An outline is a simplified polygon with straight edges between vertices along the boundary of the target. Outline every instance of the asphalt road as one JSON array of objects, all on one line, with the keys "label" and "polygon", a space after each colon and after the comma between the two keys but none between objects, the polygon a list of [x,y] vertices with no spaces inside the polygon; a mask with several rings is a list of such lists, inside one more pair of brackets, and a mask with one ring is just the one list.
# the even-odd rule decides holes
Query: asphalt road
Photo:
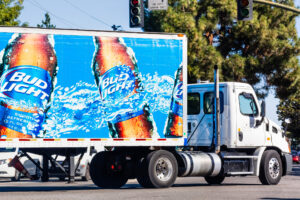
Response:
[{"label": "asphalt road", "polygon": [[300,199],[300,165],[294,165],[293,170],[293,174],[282,178],[281,182],[277,185],[273,186],[267,186],[261,185],[257,177],[234,177],[226,178],[223,184],[218,186],[212,186],[207,184],[203,178],[196,177],[186,178],[178,178],[174,186],[166,189],[142,189],[135,180],[130,180],[122,189],[101,189],[96,187],[91,181],[87,182],[83,182],[79,181],[71,184],[55,180],[45,183],[37,181],[30,181],[25,179],[18,182],[11,182],[7,180],[0,180],[0,200],[69,200],[88,200],[95,199],[99,200],[104,199],[130,200],[137,199],[170,199],[174,200],[197,199],[240,199],[266,199],[281,199],[285,200]]}]

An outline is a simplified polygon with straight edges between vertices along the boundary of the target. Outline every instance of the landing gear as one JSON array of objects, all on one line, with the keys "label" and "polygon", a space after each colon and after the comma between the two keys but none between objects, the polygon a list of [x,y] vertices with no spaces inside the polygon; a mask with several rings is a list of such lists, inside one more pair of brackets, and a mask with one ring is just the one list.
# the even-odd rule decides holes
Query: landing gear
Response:
[{"label": "landing gear", "polygon": [[82,182],[83,181],[87,181],[91,179],[90,174],[90,166],[91,165],[87,164],[86,171],[85,170],[85,175],[81,177]]},{"label": "landing gear", "polygon": [[43,164],[43,169],[41,179],[42,182],[48,182],[49,180],[49,173],[48,169],[49,159],[47,155],[43,155],[43,161],[42,166]]},{"label": "landing gear", "polygon": [[21,173],[17,170],[15,170],[15,174],[14,177],[11,178],[11,181],[20,181]]}]

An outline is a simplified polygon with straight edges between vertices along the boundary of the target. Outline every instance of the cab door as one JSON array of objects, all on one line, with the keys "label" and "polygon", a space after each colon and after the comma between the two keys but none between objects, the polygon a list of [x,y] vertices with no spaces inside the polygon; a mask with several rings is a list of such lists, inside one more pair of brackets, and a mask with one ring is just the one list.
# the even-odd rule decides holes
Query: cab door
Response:
[{"label": "cab door", "polygon": [[236,120],[237,124],[236,125],[237,129],[236,132],[236,136],[237,146],[244,147],[251,147],[262,146],[265,142],[265,137],[262,125],[258,125],[257,121],[260,121],[261,119],[259,112],[258,104],[253,92],[250,90],[246,90],[242,88],[240,89],[236,88],[236,92],[237,95],[235,99],[236,101]]},{"label": "cab door", "polygon": [[[188,144],[192,146],[211,146],[213,138],[214,130],[214,91],[209,91],[205,88],[198,88],[195,90],[189,90],[188,95]],[[223,101],[224,97],[223,92],[220,92],[220,102],[221,114],[224,109]]]}]

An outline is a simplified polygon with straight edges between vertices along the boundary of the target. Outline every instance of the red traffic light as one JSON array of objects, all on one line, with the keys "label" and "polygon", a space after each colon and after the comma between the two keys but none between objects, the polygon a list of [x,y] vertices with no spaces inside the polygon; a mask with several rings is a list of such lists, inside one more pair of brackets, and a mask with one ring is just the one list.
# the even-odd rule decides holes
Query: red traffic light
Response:
[{"label": "red traffic light", "polygon": [[130,0],[129,3],[129,12],[130,10],[129,17],[130,28],[143,27],[144,25],[144,4],[143,6],[144,1],[142,0]]},{"label": "red traffic light", "polygon": [[133,6],[138,6],[140,2],[139,0],[132,0],[130,1]]},{"label": "red traffic light", "polygon": [[249,0],[241,0],[240,2],[242,7],[245,7],[249,5]]}]

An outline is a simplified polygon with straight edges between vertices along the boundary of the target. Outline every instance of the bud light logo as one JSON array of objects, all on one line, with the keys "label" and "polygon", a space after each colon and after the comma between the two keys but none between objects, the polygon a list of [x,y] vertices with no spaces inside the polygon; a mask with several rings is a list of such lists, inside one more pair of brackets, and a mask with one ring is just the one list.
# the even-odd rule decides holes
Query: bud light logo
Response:
[{"label": "bud light logo", "polygon": [[26,66],[21,66],[15,67],[6,71],[2,76],[0,80],[1,87],[0,92],[7,97],[12,98],[18,100],[27,100],[34,103],[38,104],[39,107],[42,101],[48,101],[51,88],[51,78],[49,72],[43,69],[38,67],[25,65]]},{"label": "bud light logo", "polygon": [[100,81],[100,90],[101,98],[106,101],[121,101],[126,97],[130,95],[136,86],[135,83],[135,76],[129,66],[124,65],[120,65],[112,68],[102,75]]},{"label": "bud light logo", "polygon": [[183,85],[181,81],[180,83],[175,86],[173,97],[175,100],[175,101],[179,101],[181,104],[181,102],[183,98]]}]

